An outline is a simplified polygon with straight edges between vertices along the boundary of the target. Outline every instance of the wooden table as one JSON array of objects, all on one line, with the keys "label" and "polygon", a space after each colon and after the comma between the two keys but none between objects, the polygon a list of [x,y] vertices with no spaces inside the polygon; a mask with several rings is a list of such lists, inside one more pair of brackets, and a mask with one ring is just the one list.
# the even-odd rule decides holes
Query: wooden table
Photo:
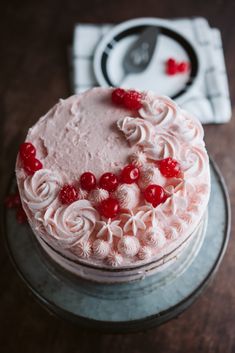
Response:
[{"label": "wooden table", "polygon": [[[66,49],[72,38],[74,24],[79,21],[88,22],[118,22],[134,17],[146,16],[169,17],[201,15],[207,17],[211,25],[221,29],[229,78],[232,102],[235,103],[235,77],[234,72],[235,50],[234,42],[235,26],[235,4],[232,0],[196,1],[191,0],[177,1],[166,0],[161,2],[155,0],[115,1],[66,1],[56,0],[35,2],[34,1],[6,1],[1,6],[0,18],[1,54],[0,58],[1,70],[0,88],[1,92],[0,115],[1,126],[0,133],[1,149],[0,168],[1,186],[0,195],[4,196],[9,178],[13,171],[18,144],[24,139],[27,129],[61,97],[66,97],[70,94],[67,55]],[[34,299],[16,273],[9,260],[1,238],[0,249],[0,351],[4,353],[71,352],[140,352],[235,352],[235,290],[234,261],[235,247],[232,234],[226,255],[218,273],[212,284],[190,309],[180,317],[158,328],[142,333],[126,335],[108,335],[83,331],[50,315]],[[235,147],[233,140],[235,129],[234,117],[231,123],[220,126],[206,126],[206,140],[208,150],[219,166],[227,182],[233,208],[235,201],[235,165],[234,161]],[[235,225],[233,221],[232,232]]]}]

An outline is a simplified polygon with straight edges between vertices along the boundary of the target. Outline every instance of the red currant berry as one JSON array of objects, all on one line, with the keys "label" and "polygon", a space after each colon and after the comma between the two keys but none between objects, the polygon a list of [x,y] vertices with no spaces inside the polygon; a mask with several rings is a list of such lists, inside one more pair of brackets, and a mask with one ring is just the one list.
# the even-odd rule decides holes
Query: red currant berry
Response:
[{"label": "red currant berry", "polygon": [[115,191],[118,185],[118,179],[116,175],[112,173],[106,173],[102,175],[99,181],[99,186],[104,189],[110,192],[111,192]]},{"label": "red currant berry", "polygon": [[123,183],[130,184],[135,182],[139,179],[140,173],[138,168],[134,165],[130,164],[125,167],[124,168],[121,173],[121,180]]},{"label": "red currant berry", "polygon": [[173,66],[176,65],[176,60],[173,58],[169,58],[167,61],[167,65],[169,66]]},{"label": "red currant berry", "polygon": [[18,193],[17,193],[10,195],[6,197],[5,202],[5,206],[8,208],[16,208],[20,206],[21,204],[21,202],[20,197]]},{"label": "red currant berry", "polygon": [[29,159],[25,159],[24,164],[24,170],[25,170],[27,174],[32,175],[38,170],[42,169],[43,167],[42,163],[37,159],[35,158],[27,158]]},{"label": "red currant berry", "polygon": [[169,75],[175,75],[177,72],[177,64],[175,60],[176,59],[170,58],[166,61],[166,73]]},{"label": "red currant berry", "polygon": [[177,67],[177,71],[181,73],[187,72],[188,70],[188,63],[186,62],[181,62],[179,63],[178,63]]},{"label": "red currant berry", "polygon": [[17,221],[19,224],[23,224],[27,222],[27,216],[23,208],[21,207],[17,209],[16,216]]},{"label": "red currant berry", "polygon": [[116,217],[119,212],[120,208],[119,204],[117,200],[112,198],[110,198],[103,200],[99,205],[99,210],[100,214],[106,218],[112,218]]},{"label": "red currant berry", "polygon": [[144,191],[144,196],[145,200],[153,205],[153,207],[155,207],[164,202],[165,202],[166,198],[167,198],[166,194],[164,190],[161,186],[153,184],[151,185],[149,185]]},{"label": "red currant berry", "polygon": [[95,188],[96,186],[96,179],[95,175],[90,172],[86,172],[81,175],[80,180],[81,187],[85,190],[89,191]]},{"label": "red currant berry", "polygon": [[178,177],[181,172],[180,166],[178,162],[170,157],[167,158],[162,160],[158,163],[161,174],[167,178],[176,177]]},{"label": "red currant berry", "polygon": [[123,99],[126,92],[124,89],[120,88],[117,88],[113,90],[112,95],[112,99],[113,103],[120,105],[123,103]]},{"label": "red currant berry", "polygon": [[66,184],[66,185],[63,186],[59,193],[59,198],[62,204],[69,204],[75,202],[77,199],[78,201],[78,192],[74,186]]},{"label": "red currant berry", "polygon": [[126,92],[123,98],[123,103],[126,108],[136,110],[140,109],[142,106],[142,94],[139,92],[132,90]]},{"label": "red currant berry", "polygon": [[24,161],[29,158],[35,158],[36,154],[36,150],[34,146],[30,143],[29,142],[25,142],[20,145],[20,147],[19,151],[21,159]]}]

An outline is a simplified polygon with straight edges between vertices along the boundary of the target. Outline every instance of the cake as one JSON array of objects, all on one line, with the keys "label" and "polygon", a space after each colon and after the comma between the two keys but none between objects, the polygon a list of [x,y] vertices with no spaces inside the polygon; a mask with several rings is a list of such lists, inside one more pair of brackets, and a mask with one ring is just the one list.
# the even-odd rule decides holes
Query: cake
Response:
[{"label": "cake", "polygon": [[162,271],[170,263],[178,258],[188,246],[193,246],[196,236],[202,229],[202,223],[206,214],[210,190],[209,159],[205,148],[203,128],[197,119],[179,107],[169,98],[150,92],[108,88],[94,88],[79,95],[75,95],[59,102],[29,130],[25,141],[20,147],[16,163],[16,176],[22,204],[33,232],[33,236],[52,262],[80,277],[99,282],[122,282],[134,280]]}]

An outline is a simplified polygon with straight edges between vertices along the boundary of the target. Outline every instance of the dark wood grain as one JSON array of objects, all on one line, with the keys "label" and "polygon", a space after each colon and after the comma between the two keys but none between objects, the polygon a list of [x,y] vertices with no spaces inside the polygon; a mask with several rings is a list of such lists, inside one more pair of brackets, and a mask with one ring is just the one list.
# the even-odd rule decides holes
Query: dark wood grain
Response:
[{"label": "dark wood grain", "polygon": [[[19,144],[23,139],[28,128],[61,97],[66,97],[70,94],[68,77],[67,48],[72,39],[73,27],[76,22],[118,22],[134,17],[147,16],[172,17],[200,15],[207,17],[211,25],[219,27],[222,33],[227,67],[230,83],[230,92],[233,105],[235,101],[235,76],[234,72],[235,52],[234,38],[235,32],[235,2],[231,0],[216,0],[212,1],[198,0],[171,1],[141,0],[129,1],[125,0],[113,1],[96,0],[76,1],[63,0],[42,1],[5,1],[1,2],[0,23],[1,52],[0,57],[1,76],[0,83],[0,160],[1,184],[0,192],[1,198],[5,193],[7,184],[14,167],[16,152]],[[54,317],[44,310],[33,298],[15,272],[4,249],[1,236],[0,249],[0,351],[4,353],[71,352],[131,352],[135,353],[142,352],[235,352],[235,287],[234,264],[235,260],[234,229],[235,224],[233,221],[231,238],[227,252],[219,271],[212,284],[193,306],[180,317],[158,328],[137,334],[109,335],[87,332]],[[234,141],[235,127],[235,117],[229,124],[218,126],[207,126],[205,130],[208,150],[219,166],[227,182],[233,210],[235,203],[235,145]]]}]

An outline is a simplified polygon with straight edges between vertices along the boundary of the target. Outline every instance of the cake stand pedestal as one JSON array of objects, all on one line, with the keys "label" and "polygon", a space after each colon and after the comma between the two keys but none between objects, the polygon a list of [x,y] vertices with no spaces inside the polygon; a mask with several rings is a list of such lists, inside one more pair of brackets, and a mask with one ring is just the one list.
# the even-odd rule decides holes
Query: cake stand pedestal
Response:
[{"label": "cake stand pedestal", "polygon": [[138,281],[124,284],[98,284],[76,278],[49,261],[38,245],[29,226],[16,224],[14,212],[6,211],[4,219],[6,244],[11,258],[19,274],[29,288],[41,302],[52,312],[61,317],[84,327],[110,332],[126,332],[143,330],[163,323],[177,316],[187,308],[204,290],[217,270],[225,251],[229,237],[230,223],[230,209],[228,196],[223,179],[215,164],[211,161],[211,168],[212,190],[208,210],[208,226],[195,240],[194,247],[189,247],[176,262],[168,267],[164,271]]}]

